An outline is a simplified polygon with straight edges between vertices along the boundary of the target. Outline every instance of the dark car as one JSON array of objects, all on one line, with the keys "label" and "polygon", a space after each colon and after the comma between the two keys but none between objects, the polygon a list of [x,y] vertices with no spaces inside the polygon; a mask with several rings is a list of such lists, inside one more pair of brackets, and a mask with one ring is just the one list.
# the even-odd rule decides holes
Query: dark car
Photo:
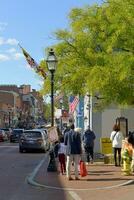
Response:
[{"label": "dark car", "polygon": [[19,140],[24,131],[24,129],[13,129],[11,134],[10,137],[10,142],[19,142]]},{"label": "dark car", "polygon": [[24,131],[24,132],[21,136],[20,140],[19,141],[19,150],[22,154],[23,151],[32,150],[40,150],[44,152],[46,152],[49,148],[50,144],[49,143],[47,134],[45,130],[39,129],[31,129],[33,130],[28,130]]}]

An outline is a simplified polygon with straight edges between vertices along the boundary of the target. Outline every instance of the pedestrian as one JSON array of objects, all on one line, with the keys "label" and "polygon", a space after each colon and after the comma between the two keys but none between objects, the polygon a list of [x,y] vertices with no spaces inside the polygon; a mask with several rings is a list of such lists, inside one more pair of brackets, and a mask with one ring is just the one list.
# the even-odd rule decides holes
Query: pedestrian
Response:
[{"label": "pedestrian", "polygon": [[64,136],[66,132],[70,131],[70,126],[67,125],[63,132],[63,134]]},{"label": "pedestrian", "polygon": [[133,132],[129,132],[128,138],[128,142],[132,145],[132,151],[133,151],[132,155],[132,159],[131,168],[132,172],[134,172],[134,130]]},{"label": "pedestrian", "polygon": [[[119,126],[116,124],[113,126],[113,131],[111,133],[110,140],[112,141],[112,145],[114,153],[114,160],[115,166],[121,166],[121,151],[122,145],[123,135],[121,131],[120,130]],[[118,163],[117,160],[117,152],[118,154]]]},{"label": "pedestrian", "polygon": [[129,143],[129,137],[126,137],[124,141],[123,140],[122,151],[122,159],[123,163],[122,167],[123,175],[131,175],[132,169],[132,165],[133,151],[132,144]]},{"label": "pedestrian", "polygon": [[67,161],[66,164],[66,175],[68,179],[69,180],[73,180],[73,178],[71,176],[71,171],[72,161],[74,164],[74,168],[75,180],[79,180],[79,166],[80,156],[82,151],[81,146],[81,137],[79,132],[74,131],[74,124],[72,124],[70,128],[70,131],[66,132],[65,135],[64,139],[64,143],[66,146]]},{"label": "pedestrian", "polygon": [[94,141],[96,138],[95,133],[91,130],[89,126],[88,127],[86,131],[85,131],[82,137],[84,149],[86,154],[86,160],[89,165],[89,162],[93,163],[94,157]]},{"label": "pedestrian", "polygon": [[66,147],[64,143],[64,138],[62,135],[59,140],[59,142],[58,147],[59,145],[58,150],[58,156],[60,167],[60,172],[63,176],[64,173],[66,173],[66,162],[65,164],[66,160],[66,155],[65,157],[66,153]]}]

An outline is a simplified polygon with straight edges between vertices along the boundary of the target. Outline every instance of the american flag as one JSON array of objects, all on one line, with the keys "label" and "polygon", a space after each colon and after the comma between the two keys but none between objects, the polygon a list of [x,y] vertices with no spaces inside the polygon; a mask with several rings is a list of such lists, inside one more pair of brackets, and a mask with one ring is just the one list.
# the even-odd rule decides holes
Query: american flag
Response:
[{"label": "american flag", "polygon": [[40,75],[44,77],[42,78],[46,78],[46,73],[43,68],[41,68],[38,64],[29,54],[30,53],[26,53],[28,52],[23,48],[20,46],[20,43],[19,46],[21,49],[23,53],[23,54],[25,57],[28,63],[31,67],[32,68],[36,71],[36,72],[42,74]]},{"label": "american flag", "polygon": [[73,97],[75,96],[70,96],[69,103],[69,113],[73,113],[74,112],[79,101],[79,98],[77,96]]}]

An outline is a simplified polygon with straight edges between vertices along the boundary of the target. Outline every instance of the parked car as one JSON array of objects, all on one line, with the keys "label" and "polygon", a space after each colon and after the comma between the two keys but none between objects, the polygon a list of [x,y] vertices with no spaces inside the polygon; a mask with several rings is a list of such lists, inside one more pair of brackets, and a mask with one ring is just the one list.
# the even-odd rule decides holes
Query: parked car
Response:
[{"label": "parked car", "polygon": [[24,129],[13,129],[10,136],[10,142],[19,142],[19,140],[21,136],[24,131]]},{"label": "parked car", "polygon": [[46,152],[48,150],[49,150],[50,145],[49,142],[47,134],[45,130],[39,129],[34,129],[30,130],[25,130],[23,134],[21,135],[19,143],[19,152],[21,152],[22,153],[25,149],[25,151],[32,150],[40,150]]},{"label": "parked car", "polygon": [[8,140],[8,138],[4,130],[0,129],[0,141],[2,142]]},{"label": "parked car", "polygon": [[1,128],[1,130],[4,130],[6,135],[7,135],[7,138],[10,139],[10,137],[12,130],[11,128]]}]

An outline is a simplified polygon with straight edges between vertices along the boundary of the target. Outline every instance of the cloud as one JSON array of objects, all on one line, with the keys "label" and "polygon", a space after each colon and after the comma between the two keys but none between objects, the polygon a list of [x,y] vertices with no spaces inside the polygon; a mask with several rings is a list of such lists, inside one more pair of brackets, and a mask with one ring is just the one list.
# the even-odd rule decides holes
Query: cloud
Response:
[{"label": "cloud", "polygon": [[12,48],[7,50],[6,49],[5,53],[0,53],[0,62],[2,62],[12,60],[19,60],[23,58],[23,54],[18,52],[17,52],[15,48]]},{"label": "cloud", "polygon": [[0,22],[0,31],[3,31],[6,27],[8,24],[5,22]]},{"label": "cloud", "polygon": [[0,54],[0,61],[5,61],[10,60],[9,56],[4,54]]},{"label": "cloud", "polygon": [[15,48],[11,48],[6,51],[9,53],[15,53],[16,51],[16,49]]},{"label": "cloud", "polygon": [[23,54],[19,53],[15,53],[14,55],[13,53],[13,58],[16,60],[18,60],[22,58],[23,56]]},{"label": "cloud", "polygon": [[0,37],[0,45],[6,44],[5,43],[5,41],[3,37]]},{"label": "cloud", "polygon": [[6,40],[6,44],[13,45],[17,45],[19,43],[16,39],[12,38],[10,38]]},{"label": "cloud", "polygon": [[0,45],[7,45],[5,44],[10,45],[16,45],[14,46],[18,45],[19,42],[17,42],[19,41],[14,38],[10,38],[6,39],[2,37],[0,37]]}]

